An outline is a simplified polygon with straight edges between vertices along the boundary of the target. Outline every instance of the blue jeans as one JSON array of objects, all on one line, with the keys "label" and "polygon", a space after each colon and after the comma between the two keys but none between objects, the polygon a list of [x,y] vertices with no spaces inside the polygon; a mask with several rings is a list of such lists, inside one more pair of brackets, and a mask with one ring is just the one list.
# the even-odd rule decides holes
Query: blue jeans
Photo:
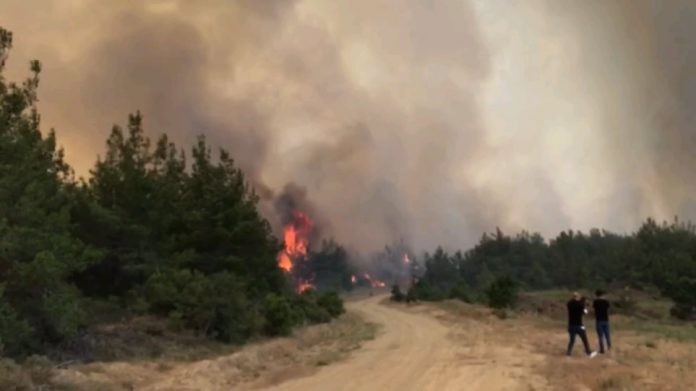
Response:
[{"label": "blue jeans", "polygon": [[605,353],[605,346],[604,342],[606,341],[606,345],[607,349],[611,349],[610,327],[608,321],[596,321],[596,329],[598,337],[600,349],[600,353]]},{"label": "blue jeans", "polygon": [[572,353],[573,346],[575,342],[576,336],[580,336],[583,343],[586,354],[589,355],[591,352],[588,341],[586,333],[584,326],[569,326],[568,330],[569,334],[569,341],[567,349],[567,354],[569,357]]}]

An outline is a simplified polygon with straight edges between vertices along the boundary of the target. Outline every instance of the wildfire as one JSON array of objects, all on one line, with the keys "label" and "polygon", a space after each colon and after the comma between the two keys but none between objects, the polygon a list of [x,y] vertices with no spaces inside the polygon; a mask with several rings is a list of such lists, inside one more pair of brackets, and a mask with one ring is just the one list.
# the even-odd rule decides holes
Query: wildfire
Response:
[{"label": "wildfire", "polygon": [[354,275],[352,275],[351,278],[351,282],[352,284],[356,284],[357,280],[356,276]]},{"label": "wildfire", "polygon": [[369,274],[370,273],[364,273],[363,276],[371,285],[374,288],[383,288],[387,285],[382,281],[378,280],[372,278]]},{"label": "wildfire", "polygon": [[278,266],[287,273],[290,274],[295,282],[297,292],[301,293],[310,289],[314,288],[310,278],[298,274],[295,267],[297,262],[306,260],[309,244],[309,237],[314,227],[314,222],[305,214],[299,211],[294,211],[292,215],[292,221],[285,226],[283,231],[284,247],[278,254]]},{"label": "wildfire", "polygon": [[314,285],[307,281],[303,281],[302,283],[301,281],[297,287],[297,291],[298,293],[302,293],[306,291],[314,288]]},{"label": "wildfire", "polygon": [[285,272],[290,273],[292,270],[293,265],[291,260],[285,251],[281,251],[279,254],[278,259],[278,263],[279,267],[285,271]]},{"label": "wildfire", "polygon": [[409,258],[408,254],[404,253],[403,258],[403,259],[404,264],[410,264],[411,262],[410,258]]},{"label": "wildfire", "polygon": [[313,221],[306,215],[299,211],[293,211],[293,221],[284,227],[284,249],[278,254],[278,266],[287,272],[291,272],[295,261],[306,258],[309,241],[309,236],[314,226]]}]

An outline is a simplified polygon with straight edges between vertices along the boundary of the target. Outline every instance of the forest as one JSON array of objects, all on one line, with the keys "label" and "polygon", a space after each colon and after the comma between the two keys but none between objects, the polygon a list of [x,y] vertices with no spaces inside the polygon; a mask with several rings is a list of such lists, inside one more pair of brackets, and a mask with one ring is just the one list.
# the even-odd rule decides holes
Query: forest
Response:
[{"label": "forest", "polygon": [[275,259],[282,246],[257,208],[259,198],[228,152],[222,149],[214,153],[202,135],[188,151],[177,146],[165,134],[153,141],[146,134],[141,113],[129,114],[125,127],[114,126],[108,138],[104,155],[97,159],[87,179],[78,179],[64,157],[54,131],[42,133],[37,107],[41,63],[32,60],[28,79],[18,83],[3,78],[4,62],[12,46],[12,33],[0,28],[0,275],[0,355],[19,357],[67,347],[91,325],[113,312],[159,317],[174,325],[224,342],[241,343],[255,336],[287,335],[294,326],[328,321],[344,312],[338,290],[351,290],[354,285],[374,288],[408,281],[404,298],[427,300],[454,298],[470,300],[484,293],[498,306],[511,305],[509,291],[552,289],[633,289],[655,290],[673,301],[672,316],[691,320],[696,314],[696,228],[689,222],[658,223],[649,218],[632,234],[619,234],[597,229],[588,232],[565,231],[547,241],[541,235],[523,232],[511,237],[500,232],[485,234],[472,249],[450,253],[440,248],[417,258],[400,245],[389,247],[368,262],[370,275],[350,262],[350,254],[332,239],[322,243],[298,269],[309,268],[317,289],[298,293]]},{"label": "forest", "polygon": [[258,197],[225,149],[214,155],[202,136],[187,154],[164,135],[153,142],[145,135],[141,113],[130,114],[126,127],[114,126],[106,142],[106,154],[97,160],[87,180],[78,179],[66,161],[53,130],[42,135],[37,107],[37,94],[41,64],[33,60],[30,65],[31,76],[19,84],[5,80],[2,70],[12,44],[12,33],[0,28],[0,137],[0,355],[19,357],[67,346],[90,326],[114,311],[159,316],[176,325],[222,341],[240,343],[255,335],[285,335],[296,325],[327,321],[343,312],[341,299],[334,293],[296,293],[275,262],[281,246],[257,208]]},{"label": "forest", "polygon": [[[568,230],[547,241],[541,235],[524,232],[509,237],[498,230],[493,234],[484,234],[477,245],[465,252],[449,253],[440,248],[424,257],[425,272],[418,276],[410,294],[414,299],[439,300],[452,297],[473,300],[478,296],[495,294],[500,291],[563,289],[592,291],[599,289],[610,292],[628,289],[655,291],[673,301],[672,316],[683,319],[692,319],[696,314],[696,227],[688,222],[680,222],[677,218],[672,222],[657,223],[654,219],[647,219],[634,233],[622,235],[597,229],[585,233]],[[501,305],[515,304],[504,300]]]}]

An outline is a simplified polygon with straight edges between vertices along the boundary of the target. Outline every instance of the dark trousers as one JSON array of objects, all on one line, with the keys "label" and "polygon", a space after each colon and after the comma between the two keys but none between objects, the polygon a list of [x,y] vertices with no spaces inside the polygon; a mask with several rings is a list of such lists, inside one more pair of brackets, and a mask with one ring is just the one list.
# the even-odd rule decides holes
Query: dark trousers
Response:
[{"label": "dark trousers", "polygon": [[567,355],[571,356],[573,347],[575,342],[576,336],[580,336],[584,346],[586,354],[590,355],[591,351],[589,345],[587,335],[584,326],[569,326],[568,330],[569,334],[569,341],[567,351]]},{"label": "dark trousers", "polygon": [[600,353],[605,353],[605,341],[607,349],[611,349],[610,327],[608,321],[596,321],[596,329],[599,341]]}]

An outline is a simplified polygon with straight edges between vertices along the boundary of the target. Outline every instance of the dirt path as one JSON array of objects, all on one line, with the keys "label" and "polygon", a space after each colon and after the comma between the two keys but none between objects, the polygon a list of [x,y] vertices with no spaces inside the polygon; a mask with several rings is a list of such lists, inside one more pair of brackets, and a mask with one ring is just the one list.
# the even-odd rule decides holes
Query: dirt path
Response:
[{"label": "dirt path", "polygon": [[[696,343],[666,338],[654,333],[629,331],[630,320],[615,318],[614,349],[611,354],[589,360],[577,348],[574,357],[565,357],[566,334],[559,319],[531,313],[500,313],[481,306],[452,301],[429,305],[408,306],[392,304],[383,295],[361,300],[346,301],[348,313],[334,322],[298,329],[291,337],[274,339],[250,344],[235,352],[195,361],[174,361],[163,358],[152,361],[99,362],[58,370],[53,379],[65,389],[84,391],[98,390],[181,391],[275,390],[279,391],[360,390],[552,390],[559,389],[581,391],[600,389],[683,390],[696,388]],[[687,326],[669,331],[693,332]],[[375,338],[375,328],[372,323],[380,326]]]},{"label": "dirt path", "polygon": [[323,368],[312,376],[290,380],[268,389],[289,391],[296,390],[419,390],[526,390],[547,388],[544,379],[534,374],[531,368],[532,363],[544,358],[531,355],[521,349],[488,343],[482,335],[487,331],[478,325],[464,335],[439,321],[430,314],[380,304],[385,296],[379,296],[348,304],[349,310],[358,312],[368,320],[381,325],[381,330],[376,339],[367,343],[348,360]]}]

